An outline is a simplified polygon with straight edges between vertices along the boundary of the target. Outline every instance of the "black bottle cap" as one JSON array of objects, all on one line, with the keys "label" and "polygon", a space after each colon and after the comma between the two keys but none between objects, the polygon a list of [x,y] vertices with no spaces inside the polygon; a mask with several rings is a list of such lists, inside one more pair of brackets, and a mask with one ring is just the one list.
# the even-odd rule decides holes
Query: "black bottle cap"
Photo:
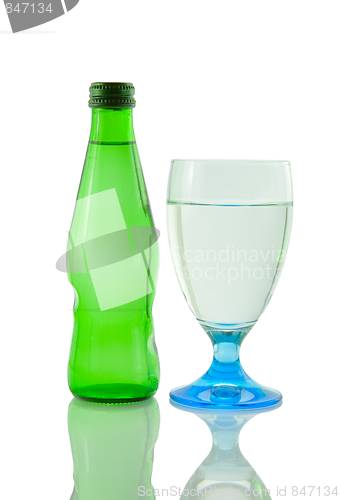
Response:
[{"label": "black bottle cap", "polygon": [[110,82],[97,82],[90,85],[90,93],[89,108],[119,108],[123,109],[130,108],[134,108],[136,104],[134,97],[135,89],[132,83]]}]

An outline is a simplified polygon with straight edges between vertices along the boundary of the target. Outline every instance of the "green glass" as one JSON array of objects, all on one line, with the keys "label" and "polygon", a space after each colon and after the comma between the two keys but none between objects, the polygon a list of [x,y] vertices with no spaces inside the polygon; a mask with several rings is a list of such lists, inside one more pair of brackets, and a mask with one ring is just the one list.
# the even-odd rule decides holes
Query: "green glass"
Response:
[{"label": "green glass", "polygon": [[68,427],[74,467],[74,489],[70,500],[130,500],[142,497],[155,500],[151,481],[153,465],[153,454],[159,431],[160,417],[158,405],[154,397],[140,403],[129,405],[103,405],[91,404],[75,399],[70,402],[68,414]]},{"label": "green glass", "polygon": [[75,291],[74,316],[74,328],[68,368],[68,378],[70,390],[74,395],[89,401],[119,403],[139,401],[155,394],[159,381],[159,363],[155,344],[152,311],[159,264],[159,258],[157,238],[134,135],[132,109],[115,109],[94,108],[92,112],[92,122],[89,142],[70,232],[67,251],[67,267],[69,280]]}]

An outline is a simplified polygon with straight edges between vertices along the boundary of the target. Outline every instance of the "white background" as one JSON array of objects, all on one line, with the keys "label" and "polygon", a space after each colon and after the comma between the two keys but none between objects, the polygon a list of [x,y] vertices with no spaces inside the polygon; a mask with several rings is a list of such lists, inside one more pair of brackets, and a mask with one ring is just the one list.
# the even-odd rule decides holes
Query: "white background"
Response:
[{"label": "white background", "polygon": [[165,203],[168,170],[171,158],[288,159],[292,165],[295,205],[292,236],[284,272],[269,307],[242,347],[242,363],[248,373],[259,382],[282,390],[285,403],[280,410],[257,417],[246,426],[241,437],[241,449],[269,489],[295,485],[339,486],[339,309],[339,149],[340,83],[339,60],[340,36],[340,4],[336,1],[219,0],[143,1],[82,0],[69,14],[26,33],[11,34],[5,11],[0,5],[1,89],[1,292],[1,454],[5,460],[0,488],[2,499],[67,499],[73,490],[72,463],[67,427],[67,408],[71,397],[67,385],[67,366],[72,330],[73,293],[65,275],[56,271],[54,262],[64,253],[87,144],[91,113],[87,106],[88,88],[92,81],[132,81],[136,87],[135,132],[156,224],[161,231],[161,268],[154,313],[161,368],[161,385],[157,396],[161,412],[161,428],[155,451],[154,487],[183,486],[210,449],[210,431],[196,416],[177,411],[168,404],[169,389],[194,380],[208,368],[212,355],[211,344],[186,305],[172,267],[166,233]]}]

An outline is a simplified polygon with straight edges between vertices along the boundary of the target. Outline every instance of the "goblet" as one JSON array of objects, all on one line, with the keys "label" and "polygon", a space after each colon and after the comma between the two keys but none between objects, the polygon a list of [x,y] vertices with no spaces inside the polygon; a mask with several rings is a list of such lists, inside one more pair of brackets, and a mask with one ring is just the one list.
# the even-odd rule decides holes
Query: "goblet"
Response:
[{"label": "goblet", "polygon": [[279,279],[285,259],[291,230],[293,204],[290,165],[288,161],[206,160],[172,160],[168,188],[167,211],[168,234],[172,259],[179,282],[189,307],[212,342],[214,355],[210,368],[203,376],[191,384],[172,390],[170,394],[171,399],[179,404],[197,407],[217,407],[231,409],[253,409],[273,406],[280,403],[282,396],[278,391],[262,386],[250,378],[242,368],[239,357],[240,346],[268,304]]},{"label": "goblet", "polygon": [[212,435],[212,447],[209,454],[193,474],[182,491],[181,500],[188,498],[198,498],[203,497],[210,500],[225,498],[233,500],[264,498],[270,500],[270,493],[254,469],[242,453],[239,446],[239,436],[242,429],[249,420],[258,415],[269,411],[274,408],[264,408],[260,410],[248,411],[232,411],[217,409],[191,408],[187,406],[179,405],[171,401],[172,405],[181,410],[188,411],[195,414],[208,425]]}]

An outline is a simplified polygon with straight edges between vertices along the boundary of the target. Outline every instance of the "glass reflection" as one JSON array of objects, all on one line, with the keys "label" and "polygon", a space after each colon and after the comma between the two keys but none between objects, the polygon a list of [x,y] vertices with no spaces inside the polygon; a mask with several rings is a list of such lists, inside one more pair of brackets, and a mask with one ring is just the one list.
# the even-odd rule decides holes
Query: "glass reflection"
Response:
[{"label": "glass reflection", "polygon": [[193,413],[203,420],[208,426],[212,434],[213,444],[210,453],[190,478],[182,492],[181,500],[188,498],[204,498],[209,500],[222,499],[234,500],[251,499],[262,499],[271,500],[270,493],[256,472],[241,452],[239,446],[239,435],[244,425],[251,419],[264,411],[252,412],[214,410],[210,409],[206,410],[181,406],[171,401],[172,405],[179,409]]},{"label": "glass reflection", "polygon": [[158,435],[160,419],[158,404],[154,397],[142,402],[124,405],[100,405],[73,399],[70,404],[68,414],[68,424],[74,467],[74,489],[70,500],[86,500],[139,499],[138,488],[142,487],[146,490],[152,490],[151,479],[153,463],[153,451]]}]

